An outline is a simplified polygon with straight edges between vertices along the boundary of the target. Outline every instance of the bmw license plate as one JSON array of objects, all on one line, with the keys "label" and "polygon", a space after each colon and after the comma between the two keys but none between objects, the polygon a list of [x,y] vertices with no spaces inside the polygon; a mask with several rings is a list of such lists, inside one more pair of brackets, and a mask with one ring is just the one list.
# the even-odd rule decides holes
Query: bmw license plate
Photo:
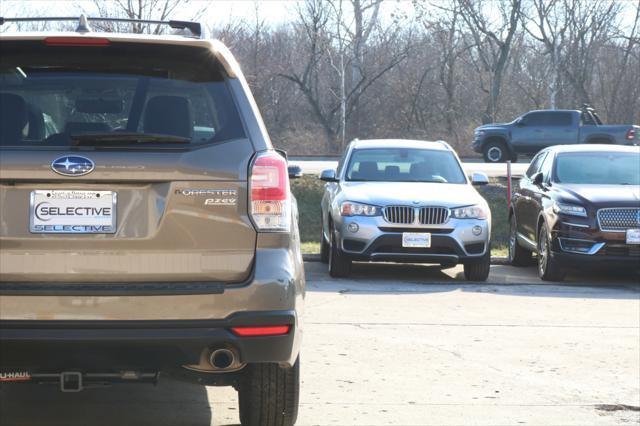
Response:
[{"label": "bmw license plate", "polygon": [[117,194],[112,191],[49,190],[36,190],[31,192],[30,205],[30,232],[35,233],[93,233],[106,234],[115,233],[116,227],[116,204]]},{"label": "bmw license plate", "polygon": [[406,248],[429,248],[431,245],[431,233],[418,233],[404,232],[402,235],[402,246]]},{"label": "bmw license plate", "polygon": [[640,229],[628,229],[626,232],[626,244],[640,244]]}]

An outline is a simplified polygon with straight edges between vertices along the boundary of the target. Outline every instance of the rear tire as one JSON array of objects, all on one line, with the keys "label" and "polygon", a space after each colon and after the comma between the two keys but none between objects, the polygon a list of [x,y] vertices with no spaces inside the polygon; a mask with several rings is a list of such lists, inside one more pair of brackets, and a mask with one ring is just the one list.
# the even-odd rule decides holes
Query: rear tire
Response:
[{"label": "rear tire", "polygon": [[299,358],[291,368],[284,368],[272,363],[256,364],[250,364],[246,366],[243,378],[238,390],[240,424],[248,426],[291,426],[295,424],[297,418],[299,398]]},{"label": "rear tire", "polygon": [[489,275],[491,259],[490,248],[488,248],[486,254],[479,259],[464,264],[464,272],[465,278],[469,281],[481,281],[483,282],[487,280]]},{"label": "rear tire", "polygon": [[331,239],[329,259],[329,263],[328,267],[330,276],[336,278],[346,277],[350,274],[351,266],[352,262],[343,255],[337,244],[336,231],[332,229],[331,235]]},{"label": "rear tire", "polygon": [[330,250],[330,246],[329,242],[327,242],[324,236],[324,232],[322,229],[321,233],[320,252],[320,258],[321,262],[327,264],[329,261]]},{"label": "rear tire", "polygon": [[484,161],[490,163],[499,163],[506,162],[511,155],[508,149],[506,144],[502,141],[498,140],[494,140],[485,144],[483,149],[483,153]]},{"label": "rear tire", "polygon": [[563,268],[561,268],[558,262],[551,255],[551,245],[548,236],[548,230],[547,225],[543,222],[538,234],[538,273],[540,278],[545,281],[563,281],[565,277],[566,273]]},{"label": "rear tire", "polygon": [[526,266],[531,264],[532,253],[521,246],[519,244],[517,240],[517,225],[514,213],[510,218],[509,252],[509,261],[512,266]]}]

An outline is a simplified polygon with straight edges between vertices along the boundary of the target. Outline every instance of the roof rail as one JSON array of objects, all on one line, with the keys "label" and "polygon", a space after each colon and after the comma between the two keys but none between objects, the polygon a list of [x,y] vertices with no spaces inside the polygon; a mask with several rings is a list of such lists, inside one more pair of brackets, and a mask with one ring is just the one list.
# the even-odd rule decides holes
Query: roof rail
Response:
[{"label": "roof rail", "polygon": [[196,37],[203,38],[202,25],[198,22],[171,20],[167,21],[119,18],[87,17],[83,14],[78,17],[14,17],[12,18],[0,17],[0,26],[10,22],[38,22],[71,21],[78,21],[77,32],[91,32],[89,21],[110,22],[139,23],[161,25],[167,25],[174,29],[187,29]]}]

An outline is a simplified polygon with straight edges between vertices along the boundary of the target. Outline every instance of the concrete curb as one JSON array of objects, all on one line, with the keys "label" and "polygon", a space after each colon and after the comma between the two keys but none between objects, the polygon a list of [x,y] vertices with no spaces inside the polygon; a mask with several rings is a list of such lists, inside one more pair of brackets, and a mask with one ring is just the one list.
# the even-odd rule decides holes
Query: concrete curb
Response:
[{"label": "concrete curb", "polygon": [[[306,262],[320,262],[320,255],[316,253],[312,254],[303,254],[303,260]],[[508,265],[509,261],[507,257],[492,257],[491,260],[491,264],[494,265]]]}]

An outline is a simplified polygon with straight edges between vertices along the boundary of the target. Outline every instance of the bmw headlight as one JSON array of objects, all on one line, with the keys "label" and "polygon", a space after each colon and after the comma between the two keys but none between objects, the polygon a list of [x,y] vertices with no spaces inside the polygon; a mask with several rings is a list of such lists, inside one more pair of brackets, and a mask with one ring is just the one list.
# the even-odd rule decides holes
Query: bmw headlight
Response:
[{"label": "bmw headlight", "polygon": [[485,207],[478,205],[456,208],[451,210],[451,217],[458,219],[487,219],[488,215]]},{"label": "bmw headlight", "polygon": [[340,211],[342,216],[373,216],[378,215],[379,211],[378,207],[371,205],[353,202],[347,201],[342,203]]},{"label": "bmw headlight", "polygon": [[554,213],[559,214],[571,215],[576,216],[587,217],[587,213],[585,208],[581,206],[569,204],[557,203],[557,202],[553,204],[553,209]]}]

